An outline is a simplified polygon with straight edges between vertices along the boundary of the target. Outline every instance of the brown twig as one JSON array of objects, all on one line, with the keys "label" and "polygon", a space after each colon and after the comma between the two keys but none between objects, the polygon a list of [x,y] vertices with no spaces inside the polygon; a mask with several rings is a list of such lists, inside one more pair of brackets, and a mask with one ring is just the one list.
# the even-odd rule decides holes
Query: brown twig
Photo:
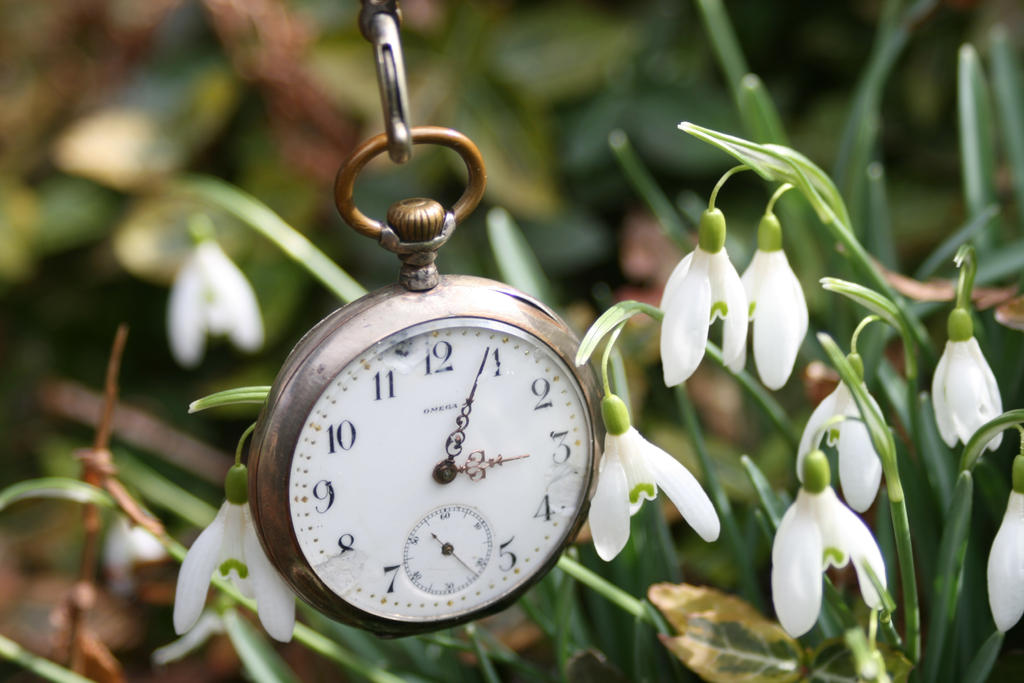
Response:
[{"label": "brown twig", "polygon": [[[86,664],[82,633],[84,616],[94,602],[96,577],[101,526],[100,512],[94,504],[85,504],[83,511],[84,540],[78,581],[72,591],[68,603],[68,630],[69,664],[72,670],[81,673],[86,672]],[[117,380],[129,329],[122,323],[117,329],[107,365],[104,389],[104,398],[92,449],[81,454],[83,482],[102,488],[112,473],[112,463],[108,448],[113,413],[117,398]]]}]

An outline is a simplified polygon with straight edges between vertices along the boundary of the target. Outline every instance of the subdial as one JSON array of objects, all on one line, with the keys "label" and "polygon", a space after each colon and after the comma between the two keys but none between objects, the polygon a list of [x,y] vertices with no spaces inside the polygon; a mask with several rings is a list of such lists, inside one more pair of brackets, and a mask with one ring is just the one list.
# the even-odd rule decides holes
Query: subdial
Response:
[{"label": "subdial", "polygon": [[473,583],[487,567],[493,552],[493,540],[490,528],[483,516],[473,508],[465,505],[453,504],[434,509],[416,524],[406,539],[403,557],[403,564],[407,575],[413,584],[422,591],[436,595],[447,595],[459,592]]}]

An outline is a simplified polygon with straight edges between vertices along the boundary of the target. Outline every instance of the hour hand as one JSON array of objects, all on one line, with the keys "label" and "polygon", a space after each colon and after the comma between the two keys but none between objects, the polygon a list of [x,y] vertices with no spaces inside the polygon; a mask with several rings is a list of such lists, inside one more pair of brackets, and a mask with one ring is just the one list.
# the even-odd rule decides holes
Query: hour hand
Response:
[{"label": "hour hand", "polygon": [[513,456],[505,456],[499,453],[496,457],[490,458],[486,457],[484,450],[478,450],[470,453],[465,464],[461,466],[457,467],[457,471],[466,473],[471,481],[477,481],[486,477],[487,469],[497,467],[502,465],[506,462],[522,459],[530,457],[529,454],[525,454]]}]

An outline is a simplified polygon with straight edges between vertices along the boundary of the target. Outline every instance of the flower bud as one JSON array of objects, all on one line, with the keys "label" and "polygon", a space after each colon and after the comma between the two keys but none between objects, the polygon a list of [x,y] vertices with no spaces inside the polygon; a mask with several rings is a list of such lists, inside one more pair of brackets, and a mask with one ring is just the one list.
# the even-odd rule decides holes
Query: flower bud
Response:
[{"label": "flower bud", "polygon": [[969,340],[973,337],[973,322],[969,313],[965,308],[958,307],[953,309],[949,315],[947,322],[947,330],[949,340],[955,342],[961,342]]},{"label": "flower bud", "polygon": [[230,468],[225,480],[225,492],[228,502],[238,505],[242,505],[248,502],[248,493],[247,470],[246,466],[241,464],[236,464]]},{"label": "flower bud", "polygon": [[723,214],[718,208],[712,208],[704,211],[701,217],[699,225],[699,245],[702,250],[710,254],[718,253],[724,246],[726,234],[726,222]]},{"label": "flower bud", "polygon": [[782,231],[780,222],[774,213],[766,213],[761,217],[758,227],[758,250],[765,252],[779,251],[782,247]]},{"label": "flower bud", "polygon": [[616,436],[621,435],[627,432],[631,426],[628,408],[622,399],[613,394],[608,394],[602,399],[601,408],[602,415],[605,426],[608,433]]},{"label": "flower bud", "polygon": [[831,480],[830,468],[826,455],[819,449],[815,449],[806,456],[803,463],[803,488],[812,494],[816,494],[820,493],[830,486]]}]

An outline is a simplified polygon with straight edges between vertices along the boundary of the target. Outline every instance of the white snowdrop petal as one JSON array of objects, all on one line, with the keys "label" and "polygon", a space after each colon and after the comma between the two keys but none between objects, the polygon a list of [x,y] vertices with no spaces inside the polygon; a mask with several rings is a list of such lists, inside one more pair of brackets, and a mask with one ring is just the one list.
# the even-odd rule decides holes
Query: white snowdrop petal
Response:
[{"label": "white snowdrop petal", "polygon": [[697,250],[695,249],[680,260],[680,262],[674,268],[666,282],[659,307],[665,310],[672,306],[672,301],[678,293],[680,285],[687,276],[695,254]]},{"label": "white snowdrop petal", "polygon": [[843,385],[841,383],[834,391],[824,398],[812,412],[802,434],[798,448],[796,468],[799,480],[803,482],[803,462],[806,455],[813,450],[820,448],[820,436],[819,432],[826,421],[837,413],[836,408],[837,397]]},{"label": "white snowdrop petal", "polygon": [[983,358],[980,366],[971,351],[972,339],[966,342],[954,342],[946,382],[947,399],[958,437],[962,443],[966,443],[980,426],[996,415],[987,386],[983,368],[987,368]]},{"label": "white snowdrop petal", "polygon": [[797,638],[810,630],[816,622],[820,611],[822,591],[821,560],[822,554],[822,538],[815,520],[809,513],[808,506],[802,504],[801,498],[809,495],[802,489],[797,495],[797,501],[787,510],[777,529],[772,549],[771,585],[773,602],[779,622],[790,635]]},{"label": "white snowdrop petal", "polygon": [[[976,338],[973,337],[966,342],[969,355],[973,358],[975,365],[979,369],[986,391],[985,409],[983,409],[983,423],[993,419],[1003,412],[1001,396],[995,376],[981,350]],[[985,446],[989,450],[996,450],[1002,442],[1002,432],[1000,432]]]},{"label": "white snowdrop petal", "polygon": [[211,611],[204,611],[196,624],[178,639],[166,645],[153,650],[150,659],[154,666],[162,666],[181,659],[205,643],[211,635],[223,633],[224,629],[222,622],[218,615]]},{"label": "white snowdrop petal", "polygon": [[725,365],[734,372],[738,372],[744,368],[746,357],[746,343],[749,321],[749,306],[746,294],[739,276],[727,255],[724,248],[713,256],[710,270],[711,296],[713,301],[723,301],[728,309],[723,322],[723,333],[722,354]]},{"label": "white snowdrop petal", "polygon": [[257,612],[261,623],[268,634],[278,641],[287,642],[291,640],[295,622],[295,604],[294,595],[269,562],[255,533],[247,506],[245,512],[246,523],[243,544],[244,551],[257,603]]},{"label": "white snowdrop petal", "polygon": [[227,511],[225,503],[220,509],[214,520],[199,536],[190,548],[179,570],[177,581],[173,613],[173,622],[176,633],[180,635],[189,630],[198,620],[205,602],[212,573],[220,563],[220,549],[226,533],[225,519]]},{"label": "white snowdrop petal", "polygon": [[630,501],[630,515],[637,514],[644,500],[653,500],[657,494],[657,485],[654,474],[648,464],[646,453],[651,446],[632,425],[625,434],[619,435],[606,435],[606,450],[610,450],[608,446],[609,442],[614,440],[614,450],[619,456],[621,465],[626,474],[627,486],[627,495]]},{"label": "white snowdrop petal", "polygon": [[202,277],[194,256],[188,258],[174,280],[169,295],[166,324],[169,344],[172,355],[181,366],[188,368],[196,367],[202,358],[205,347],[206,329],[202,295]]},{"label": "white snowdrop petal", "polygon": [[992,545],[988,560],[987,571],[988,594],[991,611],[997,628],[1002,632],[1009,631],[1024,615],[1024,494],[1011,492],[1004,517]]},{"label": "white snowdrop petal", "polygon": [[687,468],[666,452],[650,443],[646,443],[646,456],[658,484],[680,512],[688,524],[707,542],[715,541],[720,533],[720,520],[711,501],[696,479]]},{"label": "white snowdrop petal", "polygon": [[932,382],[932,398],[933,410],[938,430],[942,439],[949,447],[953,447],[957,441],[957,431],[952,418],[952,412],[946,394],[951,352],[951,346],[953,342],[947,341],[934,372]]},{"label": "white snowdrop petal", "polygon": [[878,610],[882,605],[881,597],[864,569],[865,564],[870,566],[884,588],[887,584],[885,568],[881,553],[873,534],[863,521],[848,508],[836,500],[833,515],[834,529],[834,537],[826,539],[826,545],[835,545],[845,552],[854,566],[858,578],[858,582],[864,601],[870,607]]},{"label": "white snowdrop petal", "polygon": [[591,501],[588,519],[595,548],[599,556],[606,561],[613,559],[622,549],[628,540],[630,531],[630,508],[626,475],[617,454],[606,449],[599,472],[597,488]]},{"label": "white snowdrop petal", "polygon": [[755,362],[761,382],[767,387],[776,391],[788,381],[801,344],[806,334],[808,323],[807,306],[798,281],[790,268],[783,252],[779,250],[765,255],[769,267],[763,277],[753,317],[753,349]]},{"label": "white snowdrop petal", "polygon": [[674,386],[688,379],[696,369],[704,355],[710,326],[711,290],[707,274],[707,255],[698,248],[694,250],[688,269],[675,283],[671,277],[662,300],[665,313],[660,340],[660,349],[666,386]]},{"label": "white snowdrop petal", "polygon": [[838,453],[839,467],[839,479],[844,498],[853,509],[862,512],[870,507],[876,497],[882,474],[881,462],[875,452],[867,429],[863,422],[848,420],[839,425]]},{"label": "white snowdrop petal", "polygon": [[754,308],[751,317],[756,317],[756,304],[759,300],[762,284],[769,262],[767,258],[767,253],[759,249],[755,251],[750,263],[741,276],[741,282],[748,299],[749,304]]}]

